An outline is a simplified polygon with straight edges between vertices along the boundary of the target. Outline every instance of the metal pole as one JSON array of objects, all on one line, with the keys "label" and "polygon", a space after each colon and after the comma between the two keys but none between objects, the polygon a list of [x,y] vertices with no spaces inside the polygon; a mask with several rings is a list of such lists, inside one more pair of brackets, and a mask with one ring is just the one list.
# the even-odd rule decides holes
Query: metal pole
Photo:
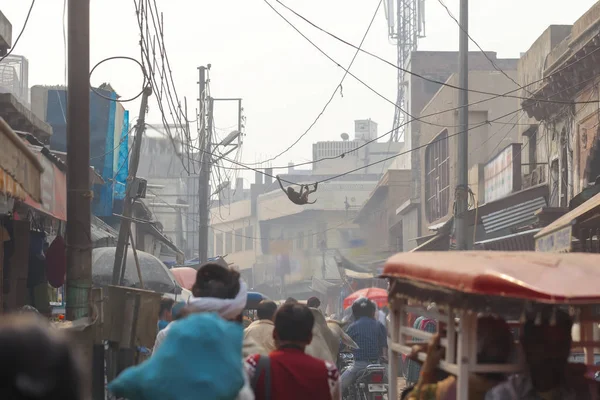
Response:
[{"label": "metal pole", "polygon": [[130,239],[137,271],[141,289],[144,289],[144,284],[139,261],[132,232],[130,230],[129,232],[129,239]]},{"label": "metal pole", "polygon": [[242,129],[242,124],[243,126],[242,117],[242,99],[238,99],[238,131],[241,135]]},{"label": "metal pole", "polygon": [[151,86],[147,86],[144,91],[141,102],[139,116],[137,123],[136,130],[131,157],[129,164],[129,171],[127,181],[127,185],[123,208],[117,245],[115,252],[115,257],[113,269],[112,284],[117,286],[121,284],[121,270],[124,258],[126,257],[125,249],[128,242],[129,234],[131,227],[131,218],[135,199],[130,191],[130,187],[135,178],[138,170],[141,147],[142,137],[145,130],[145,117],[147,109],[148,99],[152,92]]},{"label": "metal pole", "polygon": [[198,251],[199,263],[204,262],[203,253],[203,250],[206,246],[206,238],[202,237],[203,212],[203,200],[207,195],[208,189],[204,187],[204,176],[202,172],[204,169],[205,161],[207,158],[208,154],[202,152],[203,147],[206,146],[206,130],[205,126],[206,118],[205,104],[206,92],[206,67],[202,66],[199,69],[199,126],[199,134],[198,139],[200,150],[199,157],[202,161],[201,172],[199,175],[198,186],[198,214],[199,218],[198,235]]},{"label": "metal pole", "polygon": [[74,320],[90,315],[89,304],[92,279],[91,256],[92,249],[91,236],[91,205],[92,195],[89,178],[90,142],[90,92],[89,88],[90,52],[89,18],[90,12],[89,0],[68,0],[68,77],[67,100],[67,227],[66,316],[67,320]]},{"label": "metal pole", "polygon": [[459,126],[457,164],[456,214],[455,216],[456,238],[457,250],[468,250],[468,246],[467,223],[466,219],[468,210],[468,109],[468,46],[469,42],[468,33],[468,0],[461,0],[460,5],[459,52],[459,86],[463,89],[459,91]]},{"label": "metal pole", "polygon": [[201,172],[201,186],[202,194],[200,200],[200,243],[199,262],[201,263],[208,260],[208,243],[209,225],[210,221],[209,217],[210,195],[210,168],[212,163],[211,148],[212,133],[213,113],[213,107],[214,103],[213,99],[209,97],[208,99],[207,122],[208,126],[206,130],[205,141],[205,152],[202,158],[203,162]]}]

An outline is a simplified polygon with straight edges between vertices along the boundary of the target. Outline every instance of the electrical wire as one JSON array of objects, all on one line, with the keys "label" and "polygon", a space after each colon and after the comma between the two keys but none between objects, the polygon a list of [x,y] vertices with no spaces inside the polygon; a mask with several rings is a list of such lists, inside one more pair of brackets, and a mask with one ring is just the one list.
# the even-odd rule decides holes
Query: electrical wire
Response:
[{"label": "electrical wire", "polygon": [[31,13],[36,1],[37,0],[32,0],[32,1],[22,28],[19,34],[12,45],[12,46],[9,51],[5,55],[0,58],[0,62],[4,61],[7,57],[11,55],[22,36],[28,24]]},{"label": "electrical wire", "polygon": [[312,130],[333,100],[336,94],[341,90],[343,83],[348,75],[350,70],[354,63],[370,31],[376,17],[382,4],[382,0],[380,0],[371,19],[369,24],[353,57],[348,65],[345,69],[345,71],[339,83],[335,88],[329,99],[316,117],[306,130],[288,147],[270,159],[257,163],[253,163],[253,165],[260,165],[278,158],[289,151]]},{"label": "electrical wire", "polygon": [[[96,64],[94,66],[90,71],[89,75],[90,83],[90,88],[95,94],[104,99],[115,102],[120,103],[124,103],[133,101],[139,98],[144,92],[147,85],[147,74],[144,67],[141,62],[132,57],[126,56],[111,56],[113,57],[108,57],[102,60]],[[144,78],[141,91],[135,96],[131,98],[127,99],[114,99],[110,97],[104,95],[100,93],[92,86],[91,81],[92,75],[96,68],[102,64],[108,61],[117,60],[117,59],[133,61],[139,66],[142,72]]]},{"label": "electrical wire", "polygon": [[523,87],[511,77],[492,60],[473,37],[463,27],[458,20],[452,13],[449,8],[444,2],[443,0],[438,0],[441,6],[445,9],[447,13],[454,21],[462,32],[464,32],[472,43],[479,49],[485,58],[489,61],[496,71],[501,73],[508,79],[514,83],[519,89],[524,90],[534,97],[534,94],[528,90]]},{"label": "electrical wire", "polygon": [[[600,46],[596,49],[570,64],[563,67],[540,79],[522,86],[517,89],[501,94],[471,89],[468,89],[469,92],[492,96],[489,98],[483,99],[469,103],[465,106],[460,106],[437,113],[423,116],[416,118],[409,113],[402,109],[395,103],[381,95],[364,82],[351,73],[350,75],[379,96],[413,118],[407,121],[383,135],[375,139],[376,141],[383,136],[387,136],[401,127],[413,121],[417,121],[436,126],[440,125],[425,121],[423,119],[431,116],[460,109],[466,107],[475,105],[501,97],[515,98],[526,100],[531,100],[525,97],[512,95],[510,94],[545,80],[574,64],[589,56],[596,51],[600,50]],[[278,3],[297,16],[317,29],[343,43],[354,48],[358,51],[369,55],[391,66],[411,75],[427,81],[459,90],[466,90],[458,86],[452,85],[448,83],[429,78],[405,69],[392,63],[349,42],[344,40],[320,27],[301,15],[279,0],[274,0]],[[305,35],[266,0],[264,0],[266,4],[304,38],[318,50],[339,67],[344,69],[341,65],[334,60]],[[536,98],[535,101],[562,104],[578,104],[583,102],[562,101]],[[260,165],[270,162],[278,157],[273,157],[259,162],[248,164],[253,166]],[[596,103],[594,100],[588,103]]]},{"label": "electrical wire", "polygon": [[[600,50],[600,46],[589,53],[573,62],[539,79],[522,86],[516,89],[503,93],[496,93],[471,89],[467,89],[441,81],[436,80],[405,69],[375,54],[361,48],[360,51],[392,67],[400,70],[410,75],[429,82],[452,88],[458,90],[492,96],[491,98],[478,101],[473,103],[469,103],[468,106],[474,105],[500,97],[506,97],[524,100],[534,100],[538,102],[542,102],[560,104],[578,104],[597,103],[597,101],[579,102],[562,101],[537,98],[532,99],[527,97],[512,95],[511,94],[540,82],[544,81],[588,57]],[[329,36],[354,49],[359,47],[351,43],[317,25],[288,6],[280,0],[274,0],[295,15],[310,25]]]}]

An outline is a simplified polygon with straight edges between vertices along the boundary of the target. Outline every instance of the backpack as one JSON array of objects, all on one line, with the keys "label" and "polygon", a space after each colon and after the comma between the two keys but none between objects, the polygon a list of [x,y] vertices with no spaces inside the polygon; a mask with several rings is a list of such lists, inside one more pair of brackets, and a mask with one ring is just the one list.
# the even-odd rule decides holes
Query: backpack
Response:
[{"label": "backpack", "polygon": [[264,371],[265,375],[265,379],[264,384],[265,395],[264,400],[270,400],[271,396],[271,386],[270,363],[270,358],[267,356],[263,356],[261,355],[258,360],[258,364],[256,368],[255,372],[252,378],[251,385],[255,395],[258,384],[258,382],[262,372]]}]

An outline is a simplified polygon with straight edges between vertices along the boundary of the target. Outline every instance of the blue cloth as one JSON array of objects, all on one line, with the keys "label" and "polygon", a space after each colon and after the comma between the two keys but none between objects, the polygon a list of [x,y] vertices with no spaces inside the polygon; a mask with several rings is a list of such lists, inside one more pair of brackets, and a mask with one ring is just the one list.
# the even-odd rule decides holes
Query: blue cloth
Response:
[{"label": "blue cloth", "polygon": [[386,328],[378,321],[373,318],[366,317],[362,317],[350,325],[346,333],[355,341],[359,348],[353,351],[355,361],[377,361],[383,354],[383,350],[387,345],[387,337]]},{"label": "blue cloth", "polygon": [[115,396],[135,400],[196,400],[200,399],[211,400],[235,400],[244,383],[243,366],[241,357],[242,353],[243,331],[241,324],[224,320],[214,313],[191,314],[185,319],[173,322],[163,343],[150,359],[139,365],[127,369],[107,386]]},{"label": "blue cloth", "polygon": [[169,323],[169,321],[164,320],[160,319],[157,324],[157,327],[159,332],[164,329],[166,328]]}]

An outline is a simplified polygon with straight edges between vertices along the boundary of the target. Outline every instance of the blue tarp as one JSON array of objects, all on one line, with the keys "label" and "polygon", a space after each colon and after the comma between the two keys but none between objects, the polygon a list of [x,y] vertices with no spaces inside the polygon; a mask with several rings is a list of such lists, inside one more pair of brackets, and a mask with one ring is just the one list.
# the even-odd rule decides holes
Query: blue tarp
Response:
[{"label": "blue tarp", "polygon": [[130,128],[129,119],[129,111],[125,111],[124,114],[123,125],[118,154],[117,170],[115,171],[114,196],[115,200],[123,200],[125,197],[126,182],[128,174],[129,139],[129,132]]}]

